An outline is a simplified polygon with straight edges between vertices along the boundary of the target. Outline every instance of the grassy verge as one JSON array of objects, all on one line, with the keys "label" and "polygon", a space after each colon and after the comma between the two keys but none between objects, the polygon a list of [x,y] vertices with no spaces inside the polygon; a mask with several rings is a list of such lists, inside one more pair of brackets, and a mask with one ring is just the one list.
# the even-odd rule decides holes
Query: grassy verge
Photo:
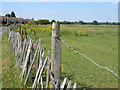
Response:
[{"label": "grassy verge", "polygon": [[17,71],[17,68],[15,66],[15,57],[11,49],[11,46],[9,42],[8,41],[8,34],[9,33],[5,32],[2,38],[2,88],[20,88],[21,87],[20,80],[20,73],[18,69]]}]

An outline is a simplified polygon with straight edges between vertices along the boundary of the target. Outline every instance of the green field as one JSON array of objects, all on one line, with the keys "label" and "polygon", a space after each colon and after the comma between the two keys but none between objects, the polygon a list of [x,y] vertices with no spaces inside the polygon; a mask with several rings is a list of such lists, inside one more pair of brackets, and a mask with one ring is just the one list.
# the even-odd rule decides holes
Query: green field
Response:
[{"label": "green field", "polygon": [[[114,71],[117,73],[118,73],[118,26],[108,25],[61,25],[60,29],[60,33],[61,39],[68,43],[68,44],[76,50],[86,55],[97,63],[102,66],[105,66]],[[80,88],[86,87],[89,88],[117,88],[118,86],[118,79],[116,76],[104,69],[99,68],[92,63],[88,60],[82,56],[79,55],[75,53],[69,49],[62,43],[61,44],[61,57],[62,63],[64,67],[64,72],[62,73],[62,77],[66,77],[70,79],[72,82],[77,83],[77,87]],[[17,77],[15,76],[20,74],[18,73],[20,72],[13,72],[16,71],[14,67],[12,66],[15,64],[10,62],[14,61],[14,57],[10,52],[10,46],[7,40],[7,33],[4,34],[2,41],[2,46],[4,46],[2,50],[3,66],[3,79],[4,87],[9,87],[9,84],[6,83],[10,82],[8,83],[12,82],[16,83],[17,82],[18,84],[18,87],[20,87],[19,81],[15,81],[11,80],[12,79]],[[29,26],[28,24],[27,29],[27,31],[32,39],[35,40],[35,38],[39,39],[40,37],[42,40],[42,46],[46,48],[46,53],[49,49],[50,52],[51,44],[51,26],[49,25],[33,25]],[[33,31],[35,30],[36,31],[36,35],[33,35]],[[10,71],[9,69],[10,65],[12,70]],[[10,87],[15,86],[13,87],[17,87],[17,86],[11,85]],[[10,63],[6,65],[5,63]],[[13,74],[17,73],[14,76]],[[9,81],[8,79],[9,76]],[[8,74],[7,72],[8,70]],[[10,72],[10,76],[9,74]]]}]

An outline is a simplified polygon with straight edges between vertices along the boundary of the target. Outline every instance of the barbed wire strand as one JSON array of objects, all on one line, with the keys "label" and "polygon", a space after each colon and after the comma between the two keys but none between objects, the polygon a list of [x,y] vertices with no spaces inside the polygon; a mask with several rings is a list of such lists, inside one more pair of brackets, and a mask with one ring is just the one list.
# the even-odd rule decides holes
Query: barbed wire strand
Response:
[{"label": "barbed wire strand", "polygon": [[97,67],[108,70],[110,72],[116,76],[120,79],[120,75],[119,77],[118,74],[117,74],[113,71],[111,70],[107,67],[101,66],[92,60],[92,59],[85,55],[80,52],[77,51],[70,46],[67,44],[69,43],[67,43],[63,40],[61,40],[64,44],[74,52],[77,54],[78,54],[85,57],[87,59],[97,66]]}]

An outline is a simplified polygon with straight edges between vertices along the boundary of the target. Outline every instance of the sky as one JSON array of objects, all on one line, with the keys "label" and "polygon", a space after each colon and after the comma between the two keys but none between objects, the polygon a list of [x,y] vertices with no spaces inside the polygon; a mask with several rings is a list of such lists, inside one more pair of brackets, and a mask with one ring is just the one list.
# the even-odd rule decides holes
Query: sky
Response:
[{"label": "sky", "polygon": [[3,2],[117,2],[119,1],[113,0],[0,0]]},{"label": "sky", "polygon": [[[117,22],[118,20],[118,6],[117,1],[109,0],[109,2],[91,2],[93,1],[89,2],[71,2],[67,0],[65,1],[67,2],[55,2],[52,0],[54,2],[49,2],[50,0],[45,2],[41,2],[43,1],[41,0],[38,2],[32,2],[32,0],[29,0],[29,2],[10,2],[10,0],[3,0],[1,4],[0,2],[0,5],[2,5],[2,7],[0,11],[2,11],[2,13],[0,13],[0,15],[4,16],[7,13],[11,13],[11,11],[13,11],[15,12],[17,17],[22,18],[27,18],[29,19],[34,18],[35,20],[42,19],[47,19],[51,20],[55,19],[57,21],[77,21],[81,20],[83,21],[90,22],[94,20],[96,20],[100,22],[107,22],[105,21],[113,22]],[[100,0],[96,0],[98,1]]]}]

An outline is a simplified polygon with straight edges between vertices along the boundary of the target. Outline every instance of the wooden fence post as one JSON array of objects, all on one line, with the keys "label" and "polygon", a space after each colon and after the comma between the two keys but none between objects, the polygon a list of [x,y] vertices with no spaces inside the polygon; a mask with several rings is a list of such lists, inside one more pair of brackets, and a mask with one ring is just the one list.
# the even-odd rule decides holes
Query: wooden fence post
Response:
[{"label": "wooden fence post", "polygon": [[20,53],[22,50],[23,46],[22,46],[23,34],[23,29],[21,27],[20,32]]},{"label": "wooden fence post", "polygon": [[56,83],[59,79],[60,82],[61,74],[61,57],[60,59],[61,54],[60,41],[60,24],[57,22],[53,22],[52,25],[52,40],[51,51],[52,49],[51,54],[51,68],[53,75],[54,73],[54,79]]}]

